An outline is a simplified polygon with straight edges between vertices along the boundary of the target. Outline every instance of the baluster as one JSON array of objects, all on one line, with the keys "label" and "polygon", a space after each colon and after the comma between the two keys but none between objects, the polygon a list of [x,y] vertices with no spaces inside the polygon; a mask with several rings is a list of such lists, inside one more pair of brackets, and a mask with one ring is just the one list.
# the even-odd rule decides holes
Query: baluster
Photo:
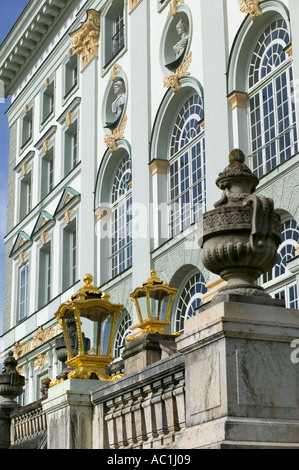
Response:
[{"label": "baluster", "polygon": [[179,426],[177,424],[178,420],[175,400],[173,395],[174,385],[173,377],[170,376],[163,379],[164,392],[162,395],[162,399],[164,400],[165,406],[167,424],[168,436],[164,440],[164,444],[171,444],[174,440],[174,435]]},{"label": "baluster", "polygon": [[113,414],[114,420],[115,418],[116,436],[116,441],[119,449],[124,448],[126,440],[125,435],[124,422],[123,424],[124,418],[122,413],[123,401],[122,396],[118,396],[120,397],[115,398],[114,402],[115,406],[115,410]]},{"label": "baluster", "polygon": [[147,441],[143,445],[143,449],[148,449],[152,448],[152,443],[154,438],[157,437],[156,424],[154,417],[154,412],[152,403],[153,391],[151,385],[147,385],[143,387],[143,393],[144,399],[142,405],[144,412],[144,416],[146,431]]},{"label": "baluster", "polygon": [[123,406],[122,413],[124,417],[124,422],[126,437],[126,443],[127,447],[131,449],[133,446],[133,430],[132,409],[132,395],[129,391],[129,393],[126,393],[123,397]]},{"label": "baluster", "polygon": [[133,416],[134,414],[135,432],[136,443],[133,448],[142,449],[143,447],[143,441],[146,440],[146,437],[144,419],[143,409],[141,405],[142,399],[142,392],[140,388],[139,388],[133,391],[133,399],[134,401],[132,406]]},{"label": "baluster", "polygon": [[176,401],[176,404],[178,416],[178,423],[180,430],[186,429],[185,428],[186,424],[185,405],[185,385],[184,370],[179,372],[175,374],[175,379],[177,382],[173,393]]},{"label": "baluster", "polygon": [[154,409],[154,414],[157,436],[157,437],[153,439],[153,447],[162,447],[164,435],[167,431],[165,424],[166,422],[165,410],[164,403],[162,399],[163,388],[161,380],[160,380],[153,383],[153,392],[152,402]]},{"label": "baluster", "polygon": [[110,400],[106,402],[107,409],[108,407],[108,412],[106,413],[105,420],[107,424],[108,436],[109,448],[114,449],[116,449],[116,439],[114,421],[113,417],[114,411],[114,400]]}]

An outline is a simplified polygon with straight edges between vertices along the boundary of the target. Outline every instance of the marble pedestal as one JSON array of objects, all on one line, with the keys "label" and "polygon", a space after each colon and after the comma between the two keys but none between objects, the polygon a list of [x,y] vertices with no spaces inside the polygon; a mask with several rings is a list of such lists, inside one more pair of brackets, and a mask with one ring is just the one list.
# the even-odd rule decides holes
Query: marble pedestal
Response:
[{"label": "marble pedestal", "polygon": [[177,339],[177,350],[185,355],[186,430],[176,445],[177,448],[299,448],[299,406],[298,402],[299,388],[299,363],[295,364],[291,358],[293,351],[291,344],[292,340],[299,338],[299,311],[273,305],[266,299],[234,295],[227,295],[226,300],[214,305],[210,303],[198,310],[198,314],[186,322],[184,335]]},{"label": "marble pedestal", "polygon": [[47,432],[48,436],[47,449],[92,449],[92,422],[93,406],[91,402],[91,392],[100,387],[101,382],[96,380],[69,379],[49,389],[48,393],[48,397],[43,403],[43,410],[47,415]]},{"label": "marble pedestal", "polygon": [[176,352],[176,340],[177,336],[171,336],[173,335],[155,333],[155,334],[147,333],[126,343],[126,345],[122,355],[124,362],[125,374],[133,373],[142,369]]}]

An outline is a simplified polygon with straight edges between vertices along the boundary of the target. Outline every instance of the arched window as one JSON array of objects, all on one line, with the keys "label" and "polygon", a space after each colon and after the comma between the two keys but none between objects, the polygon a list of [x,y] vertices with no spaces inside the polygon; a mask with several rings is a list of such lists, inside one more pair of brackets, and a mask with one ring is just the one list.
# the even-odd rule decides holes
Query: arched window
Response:
[{"label": "arched window", "polygon": [[260,178],[298,152],[295,105],[293,83],[293,71],[291,57],[286,53],[285,49],[290,43],[290,37],[286,22],[282,19],[277,19],[267,27],[257,41],[250,61],[248,83],[249,102],[250,138],[251,153],[250,158],[252,170]]},{"label": "arched window", "polygon": [[298,290],[295,276],[288,270],[287,262],[295,257],[296,246],[299,242],[299,228],[295,220],[291,220],[284,223],[282,231],[282,241],[278,251],[278,259],[276,265],[267,273],[263,275],[263,285],[268,292],[274,297],[280,299],[285,299],[287,308],[298,308]]},{"label": "arched window", "polygon": [[122,317],[116,332],[114,344],[114,357],[117,358],[121,357],[121,354],[124,348],[126,343],[126,339],[127,335],[131,332],[130,328],[132,324],[131,316],[127,313]]},{"label": "arched window", "polygon": [[205,141],[203,129],[200,123],[203,119],[204,115],[203,108],[203,101],[199,95],[193,94],[185,100],[175,118],[171,133],[170,146],[168,180],[170,215],[170,236],[174,237],[183,230],[196,221],[200,214],[204,211],[206,187],[205,186]]},{"label": "arched window", "polygon": [[191,275],[185,284],[179,295],[179,298],[175,312],[174,331],[178,332],[182,332],[184,329],[184,324],[187,319],[192,317],[196,315],[196,311],[201,305],[201,301],[202,297],[207,291],[205,279],[201,273]]},{"label": "arched window", "polygon": [[130,182],[131,180],[131,163],[129,155],[126,155],[121,161],[116,169],[113,180],[111,196],[112,233],[111,236],[111,268],[112,278],[119,274],[132,265],[132,199]]}]

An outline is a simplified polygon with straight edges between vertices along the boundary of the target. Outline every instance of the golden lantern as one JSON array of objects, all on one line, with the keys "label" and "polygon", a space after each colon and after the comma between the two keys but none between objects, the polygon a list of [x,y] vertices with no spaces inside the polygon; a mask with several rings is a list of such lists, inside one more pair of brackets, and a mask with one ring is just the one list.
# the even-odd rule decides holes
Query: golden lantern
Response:
[{"label": "golden lantern", "polygon": [[66,364],[73,369],[68,375],[68,378],[110,380],[114,380],[120,376],[110,377],[105,371],[105,367],[114,360],[112,352],[116,323],[123,310],[124,306],[120,304],[114,304],[110,302],[110,295],[101,291],[96,287],[92,285],[93,277],[88,273],[84,278],[85,285],[66,302],[61,305],[55,315],[63,330],[67,351],[67,359]]},{"label": "golden lantern", "polygon": [[169,287],[168,283],[158,278],[156,270],[151,270],[151,277],[133,292],[130,296],[132,301],[133,301],[137,311],[139,323],[131,328],[132,330],[137,329],[143,330],[144,333],[156,333],[165,334],[165,328],[171,324],[170,321],[171,310],[174,299],[177,293],[177,289]]}]

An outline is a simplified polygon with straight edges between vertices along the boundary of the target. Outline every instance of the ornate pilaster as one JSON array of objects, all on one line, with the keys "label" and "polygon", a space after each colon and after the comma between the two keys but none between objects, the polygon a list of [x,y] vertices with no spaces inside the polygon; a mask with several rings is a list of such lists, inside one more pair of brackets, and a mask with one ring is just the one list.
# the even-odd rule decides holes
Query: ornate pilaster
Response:
[{"label": "ornate pilaster", "polygon": [[77,55],[81,56],[81,73],[84,69],[94,57],[98,57],[99,40],[100,26],[100,12],[93,10],[87,10],[87,20],[83,23],[79,29],[71,33],[70,32],[71,41],[71,45],[75,50]]}]

